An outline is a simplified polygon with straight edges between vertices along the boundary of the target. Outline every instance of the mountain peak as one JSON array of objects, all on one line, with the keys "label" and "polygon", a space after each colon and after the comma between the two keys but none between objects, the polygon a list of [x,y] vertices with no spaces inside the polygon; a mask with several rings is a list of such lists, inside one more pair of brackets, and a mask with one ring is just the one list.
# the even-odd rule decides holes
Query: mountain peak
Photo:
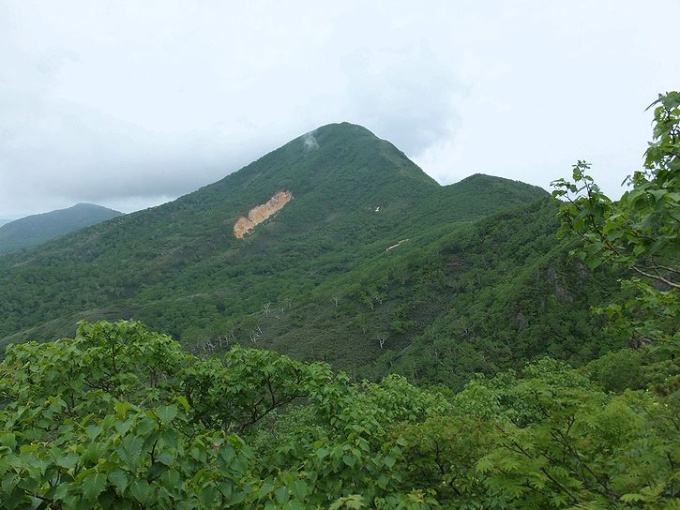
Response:
[{"label": "mountain peak", "polygon": [[[203,317],[207,320],[222,320],[227,310],[230,317],[250,316],[267,303],[275,303],[320,286],[330,279],[365,269],[369,261],[382,262],[388,253],[398,257],[417,251],[457,229],[460,225],[536,198],[536,194],[483,175],[449,187],[440,186],[392,144],[377,137],[367,129],[347,122],[322,126],[300,136],[223,179],[169,203],[129,215],[53,241],[44,249],[0,259],[0,286],[5,294],[0,302],[0,316],[12,318],[0,322],[0,335],[13,335],[54,319],[64,326],[86,317],[135,315],[181,337],[186,324],[177,321],[177,317]],[[24,278],[35,280],[45,277],[39,269],[49,264],[49,280],[31,288],[32,298],[23,304],[20,316],[3,307],[22,297]],[[489,179],[499,185],[472,184]],[[61,292],[68,292],[74,299],[62,300]],[[83,289],[88,288],[86,302],[81,298]],[[189,311],[175,314],[179,305]]]},{"label": "mountain peak", "polygon": [[495,187],[499,188],[506,187],[514,187],[519,186],[525,189],[531,189],[540,194],[548,195],[548,192],[537,186],[530,185],[517,180],[511,179],[479,173],[475,173],[462,179],[456,183],[449,186],[455,186],[460,189],[480,189],[490,187]]},{"label": "mountain peak", "polygon": [[105,221],[114,217],[122,215],[120,212],[98,205],[87,203],[79,203],[68,208],[56,210],[50,212],[33,215],[9,222],[0,227],[0,254],[2,254],[37,245],[59,236]]}]

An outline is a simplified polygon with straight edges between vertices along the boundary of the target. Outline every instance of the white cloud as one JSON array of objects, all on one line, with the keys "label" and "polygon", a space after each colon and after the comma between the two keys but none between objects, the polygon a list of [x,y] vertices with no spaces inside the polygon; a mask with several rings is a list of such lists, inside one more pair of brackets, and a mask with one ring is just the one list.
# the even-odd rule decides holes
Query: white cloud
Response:
[{"label": "white cloud", "polygon": [[659,19],[677,19],[680,14],[680,3],[670,0],[549,3],[536,0],[434,1],[422,5],[407,1],[326,3],[306,1],[276,2],[266,0],[236,6],[222,2],[119,1],[113,4],[80,0],[45,2],[6,0],[0,8],[0,217],[14,217],[88,201],[129,210],[183,194],[216,180],[287,141],[326,123],[345,121],[359,123],[397,145],[442,183],[454,182],[476,171],[505,176],[548,187],[550,180],[566,175],[576,159],[589,159],[610,193],[639,162],[650,132],[650,115],[642,110],[658,93],[679,87],[680,69],[672,60],[673,31],[659,29]]}]

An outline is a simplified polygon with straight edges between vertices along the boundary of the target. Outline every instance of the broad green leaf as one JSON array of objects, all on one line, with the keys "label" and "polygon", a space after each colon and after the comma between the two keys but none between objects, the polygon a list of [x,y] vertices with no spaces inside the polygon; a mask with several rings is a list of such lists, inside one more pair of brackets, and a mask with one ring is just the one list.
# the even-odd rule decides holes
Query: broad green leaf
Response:
[{"label": "broad green leaf", "polygon": [[94,441],[102,432],[103,430],[101,426],[92,424],[88,425],[85,429],[87,434],[90,439]]},{"label": "broad green leaf", "polygon": [[156,413],[160,420],[163,425],[167,425],[177,416],[178,410],[177,405],[166,405],[168,406],[163,406],[156,408]]},{"label": "broad green leaf", "polygon": [[147,482],[142,480],[137,479],[133,480],[129,484],[129,492],[132,497],[138,502],[143,505],[145,505],[149,502],[149,498],[151,494],[150,488]]},{"label": "broad green leaf", "polygon": [[117,469],[108,474],[108,478],[112,485],[117,488],[120,494],[124,494],[126,489],[128,485],[128,476],[123,470]]},{"label": "broad green leaf", "polygon": [[0,446],[4,446],[12,449],[15,448],[17,443],[15,434],[11,432],[6,432],[8,433],[1,434],[0,437]]},{"label": "broad green leaf", "polygon": [[94,501],[104,489],[106,485],[107,476],[103,473],[93,472],[84,477],[81,482],[82,486],[83,496],[89,501]]}]

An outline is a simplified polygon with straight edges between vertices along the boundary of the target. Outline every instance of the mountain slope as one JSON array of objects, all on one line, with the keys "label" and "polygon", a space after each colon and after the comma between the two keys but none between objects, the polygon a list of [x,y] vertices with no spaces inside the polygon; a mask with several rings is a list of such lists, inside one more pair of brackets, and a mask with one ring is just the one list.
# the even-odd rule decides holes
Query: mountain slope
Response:
[{"label": "mountain slope", "polygon": [[[417,234],[435,238],[455,224],[468,222],[548,194],[541,189],[504,179],[475,176],[453,186],[441,187],[391,144],[376,137],[366,129],[349,124],[333,124],[296,139],[224,179],[173,202],[83,230],[22,255],[10,255],[0,261],[0,313],[5,318],[0,325],[0,335],[4,342],[35,336],[47,339],[70,333],[78,319],[137,317],[178,337],[189,338],[191,330],[209,328],[220,321],[241,318],[289,295],[302,295],[330,279],[352,271],[385,252],[387,247]],[[237,219],[281,190],[289,191],[294,198],[280,211],[243,239],[235,239],[232,228]]]},{"label": "mountain slope", "polygon": [[122,213],[98,205],[81,203],[66,209],[57,210],[46,213],[30,216],[6,223],[0,226],[0,255],[21,249],[38,245],[54,238],[110,219],[122,215]]},{"label": "mountain slope", "polygon": [[[363,377],[378,377],[394,370],[423,381],[459,387],[475,372],[492,373],[545,353],[581,363],[612,347],[598,335],[588,308],[601,302],[606,289],[617,289],[613,275],[591,274],[566,256],[570,247],[555,241],[556,204],[543,189],[505,179],[477,174],[451,186],[439,186],[393,146],[358,126],[335,123],[300,137],[216,183],[164,205],[86,228],[27,252],[0,257],[0,345],[32,338],[47,340],[71,334],[79,320],[135,318],[176,337],[190,349],[208,353],[235,343],[275,349],[302,359],[323,359]],[[235,237],[234,224],[245,216],[264,219],[241,239]]]},{"label": "mountain slope", "polygon": [[623,340],[604,336],[599,322],[591,317],[589,308],[602,304],[617,290],[617,275],[606,271],[590,272],[580,262],[569,257],[569,246],[555,242],[557,204],[548,197],[468,224],[451,225],[436,236],[429,229],[388,250],[351,273],[327,281],[311,292],[252,314],[247,325],[234,324],[224,330],[241,343],[248,339],[248,330],[256,332],[256,345],[288,353],[303,359],[321,359],[370,379],[395,371],[416,380],[461,387],[474,372],[491,374],[506,368],[518,368],[528,359],[547,354],[579,364],[621,345]]}]

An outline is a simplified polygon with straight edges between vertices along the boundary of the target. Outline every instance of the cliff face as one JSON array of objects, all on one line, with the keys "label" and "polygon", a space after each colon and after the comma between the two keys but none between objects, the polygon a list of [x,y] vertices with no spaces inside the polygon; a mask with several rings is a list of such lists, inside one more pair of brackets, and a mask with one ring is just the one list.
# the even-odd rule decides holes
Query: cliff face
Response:
[{"label": "cliff face", "polygon": [[276,193],[264,204],[259,205],[250,210],[247,217],[240,217],[234,225],[234,236],[240,239],[256,226],[264,221],[273,215],[286,205],[293,197],[291,191],[280,191]]}]

